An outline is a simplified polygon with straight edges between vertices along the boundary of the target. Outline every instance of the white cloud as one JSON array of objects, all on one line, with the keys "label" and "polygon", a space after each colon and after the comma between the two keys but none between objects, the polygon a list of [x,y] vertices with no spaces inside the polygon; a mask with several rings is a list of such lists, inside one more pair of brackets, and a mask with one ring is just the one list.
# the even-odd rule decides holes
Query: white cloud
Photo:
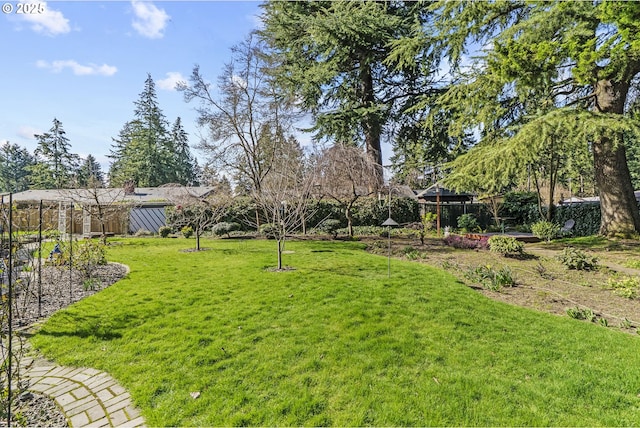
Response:
[{"label": "white cloud", "polygon": [[106,64],[100,65],[90,63],[86,65],[83,65],[73,60],[58,60],[51,62],[51,63],[43,60],[39,60],[35,63],[37,67],[47,69],[53,72],[58,73],[62,71],[66,68],[72,69],[73,74],[80,76],[89,75],[93,75],[112,76],[117,72],[117,68],[114,66],[110,66]]},{"label": "white cloud", "polygon": [[131,1],[135,18],[132,23],[133,28],[141,35],[153,39],[163,37],[163,32],[170,17],[165,11],[164,9],[158,9],[155,5],[150,2],[143,2],[136,0]]},{"label": "white cloud", "polygon": [[35,139],[34,135],[42,135],[44,132],[37,128],[32,127],[28,126],[21,126],[17,131],[17,135],[20,137],[28,139]]},{"label": "white cloud", "polygon": [[245,89],[247,86],[247,81],[240,76],[233,74],[230,79],[232,84],[237,87],[241,89]]},{"label": "white cloud", "polygon": [[26,1],[22,0],[19,2],[24,4],[25,12],[35,12],[33,13],[27,13],[16,14],[14,15],[31,24],[31,28],[35,31],[49,36],[53,36],[70,32],[71,28],[68,20],[60,11],[52,9],[45,1],[35,0]]},{"label": "white cloud", "polygon": [[0,139],[0,146],[2,146],[10,142],[9,141],[9,140],[4,139]]},{"label": "white cloud", "polygon": [[188,80],[179,72],[169,72],[165,74],[168,76],[164,79],[162,79],[157,81],[157,86],[161,89],[171,91],[176,91],[176,86],[178,82],[185,82]]}]

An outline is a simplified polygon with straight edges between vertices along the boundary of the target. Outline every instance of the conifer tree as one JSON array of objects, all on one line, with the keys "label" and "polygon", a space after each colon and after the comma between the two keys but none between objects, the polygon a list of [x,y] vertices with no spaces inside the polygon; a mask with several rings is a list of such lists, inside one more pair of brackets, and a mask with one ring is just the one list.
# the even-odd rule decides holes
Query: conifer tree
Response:
[{"label": "conifer tree", "polygon": [[[638,134],[638,122],[628,116],[628,107],[637,93],[633,88],[640,73],[640,3],[611,1],[593,2],[569,2],[556,0],[547,2],[512,1],[492,2],[442,1],[424,5],[426,12],[432,15],[431,24],[395,46],[399,56],[408,61],[420,55],[430,55],[448,61],[454,75],[446,92],[435,99],[425,99],[424,104],[434,111],[453,107],[458,132],[480,131],[483,156],[470,153],[478,167],[470,168],[472,162],[465,162],[466,176],[473,182],[476,173],[503,182],[508,178],[508,171],[524,170],[527,165],[514,163],[518,159],[530,161],[531,147],[539,147],[541,134],[530,131],[544,127],[557,130],[545,135],[546,149],[557,140],[552,135],[559,134],[566,145],[559,154],[566,155],[577,144],[586,145],[593,155],[593,168],[601,205],[601,233],[607,235],[630,235],[640,231],[640,217],[631,182],[626,156],[625,135]],[[496,159],[491,165],[501,165],[502,171],[486,169],[489,155],[503,157],[503,161]],[[470,65],[470,50],[483,47]],[[513,158],[514,150],[522,155]]]},{"label": "conifer tree", "polygon": [[182,125],[181,119],[179,116],[172,126],[171,133],[172,143],[175,156],[175,165],[174,170],[176,179],[175,180],[176,183],[188,186],[198,185],[198,182],[196,170],[196,162],[191,153],[188,141],[188,135]]},{"label": "conifer tree", "polygon": [[30,169],[35,162],[34,157],[30,154],[28,150],[16,144],[7,142],[0,147],[0,191],[5,192],[20,192],[28,189],[30,182]]},{"label": "conifer tree", "polygon": [[78,155],[70,153],[70,144],[62,125],[60,121],[54,118],[52,128],[46,133],[34,136],[38,141],[38,145],[34,152],[36,163],[30,168],[31,172],[32,189],[61,189],[67,187],[71,187],[76,174],[79,162]]},{"label": "conifer tree", "polygon": [[120,186],[129,180],[133,180],[137,186],[146,187],[153,187],[168,183],[173,183],[177,181],[176,168],[176,154],[173,139],[168,129],[169,125],[158,103],[153,78],[148,74],[143,91],[135,102],[134,119],[124,125],[117,138],[114,138],[110,157],[112,161],[109,172],[110,186]]},{"label": "conifer tree", "polygon": [[93,155],[89,154],[81,165],[78,174],[78,185],[81,187],[104,187],[104,175],[100,165]]},{"label": "conifer tree", "polygon": [[432,73],[396,62],[389,57],[391,42],[409,33],[414,26],[422,27],[424,15],[410,2],[353,2],[349,1],[313,2],[289,2],[271,1],[264,5],[264,29],[260,33],[281,58],[272,71],[284,93],[291,94],[314,119],[313,129],[316,139],[363,146],[372,163],[377,165],[377,185],[382,183],[382,162],[381,141],[385,133],[392,134],[395,127],[414,126],[410,121],[399,121],[411,104],[415,94],[431,89]]}]

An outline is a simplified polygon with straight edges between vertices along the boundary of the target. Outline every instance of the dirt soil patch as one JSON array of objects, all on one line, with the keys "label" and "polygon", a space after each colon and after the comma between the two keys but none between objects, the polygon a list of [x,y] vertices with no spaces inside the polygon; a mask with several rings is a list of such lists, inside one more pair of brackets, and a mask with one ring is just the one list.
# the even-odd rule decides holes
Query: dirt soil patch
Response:
[{"label": "dirt soil patch", "polygon": [[[524,244],[527,257],[518,259],[505,257],[487,250],[456,249],[445,245],[441,239],[431,238],[421,244],[418,240],[400,239],[392,240],[392,257],[406,259],[444,269],[456,276],[463,283],[492,299],[515,305],[567,317],[567,310],[571,308],[590,309],[597,317],[596,321],[611,328],[620,329],[633,334],[640,332],[640,299],[621,297],[609,285],[609,278],[616,280],[640,276],[640,269],[629,268],[630,261],[637,260],[640,268],[640,244],[634,241],[614,243],[595,252],[587,249],[582,250],[589,255],[599,257],[598,269],[591,271],[568,270],[557,258],[566,245],[555,243]],[[514,287],[504,287],[497,291],[492,291],[469,279],[466,273],[480,266],[489,266],[497,270],[507,265],[514,275],[517,283]],[[387,256],[387,240],[383,238],[370,238],[365,240],[369,252]]]}]

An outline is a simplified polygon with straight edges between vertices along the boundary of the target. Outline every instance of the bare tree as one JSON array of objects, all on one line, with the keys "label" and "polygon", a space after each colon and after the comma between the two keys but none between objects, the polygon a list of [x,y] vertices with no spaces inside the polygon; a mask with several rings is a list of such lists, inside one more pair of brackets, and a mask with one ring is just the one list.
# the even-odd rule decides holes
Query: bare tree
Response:
[{"label": "bare tree", "polygon": [[276,91],[264,69],[269,66],[267,57],[263,53],[265,46],[250,35],[244,42],[232,48],[232,60],[226,64],[223,73],[218,77],[217,91],[212,90],[211,85],[201,73],[198,65],[193,69],[189,84],[182,82],[177,86],[187,102],[198,101],[198,124],[206,129],[209,135],[197,147],[207,156],[208,165],[233,172],[237,181],[244,181],[250,184],[252,193],[260,193],[264,179],[271,171],[278,151],[276,143],[289,129],[292,116],[290,105]]},{"label": "bare tree", "polygon": [[201,251],[200,238],[205,231],[210,230],[212,226],[220,222],[226,213],[232,199],[229,193],[219,189],[205,196],[200,196],[190,188],[181,186],[171,190],[169,198],[175,205],[175,212],[173,218],[173,225],[179,228],[187,226],[192,227],[196,241],[196,251]]},{"label": "bare tree", "polygon": [[308,215],[308,203],[310,199],[311,190],[315,181],[313,175],[308,173],[304,162],[288,161],[280,161],[276,169],[266,176],[260,193],[255,193],[258,209],[269,224],[269,234],[277,241],[277,270],[283,270],[282,255],[287,234],[300,228]]},{"label": "bare tree", "polygon": [[[90,180],[86,188],[80,189],[65,189],[59,191],[61,197],[83,207],[83,221],[89,221],[96,220],[100,228],[100,237],[103,244],[107,244],[107,226],[109,222],[115,219],[121,219],[128,213],[131,208],[131,203],[127,201],[127,195],[125,189],[121,188],[103,188],[100,182],[96,180]],[[91,231],[91,224],[83,225],[83,229]]]},{"label": "bare tree", "polygon": [[371,187],[371,183],[377,183],[378,170],[376,166],[365,153],[357,147],[337,144],[319,153],[317,158],[316,171],[316,179],[320,187],[321,194],[337,202],[344,211],[347,220],[349,236],[353,236],[353,227],[352,210],[355,203],[360,197],[372,195],[376,193],[378,189]]}]

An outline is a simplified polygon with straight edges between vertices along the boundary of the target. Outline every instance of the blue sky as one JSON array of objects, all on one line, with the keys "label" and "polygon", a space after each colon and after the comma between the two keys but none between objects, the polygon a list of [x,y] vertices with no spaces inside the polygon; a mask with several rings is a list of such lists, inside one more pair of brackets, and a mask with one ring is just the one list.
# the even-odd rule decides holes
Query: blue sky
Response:
[{"label": "blue sky", "polygon": [[[127,121],[133,119],[134,102],[142,90],[148,72],[155,81],[159,104],[170,124],[180,115],[192,145],[198,142],[194,105],[185,103],[180,93],[173,89],[177,80],[187,80],[194,65],[199,64],[205,77],[214,81],[230,57],[230,47],[242,41],[250,31],[259,25],[259,2],[243,1],[41,1],[0,0],[3,7],[0,17],[0,40],[2,44],[2,64],[0,68],[0,144],[8,141],[26,148],[32,153],[37,144],[33,134],[50,130],[54,117],[61,121],[74,152],[83,157],[92,153],[107,171],[112,140]],[[31,14],[17,14],[18,9],[36,12]]]}]

